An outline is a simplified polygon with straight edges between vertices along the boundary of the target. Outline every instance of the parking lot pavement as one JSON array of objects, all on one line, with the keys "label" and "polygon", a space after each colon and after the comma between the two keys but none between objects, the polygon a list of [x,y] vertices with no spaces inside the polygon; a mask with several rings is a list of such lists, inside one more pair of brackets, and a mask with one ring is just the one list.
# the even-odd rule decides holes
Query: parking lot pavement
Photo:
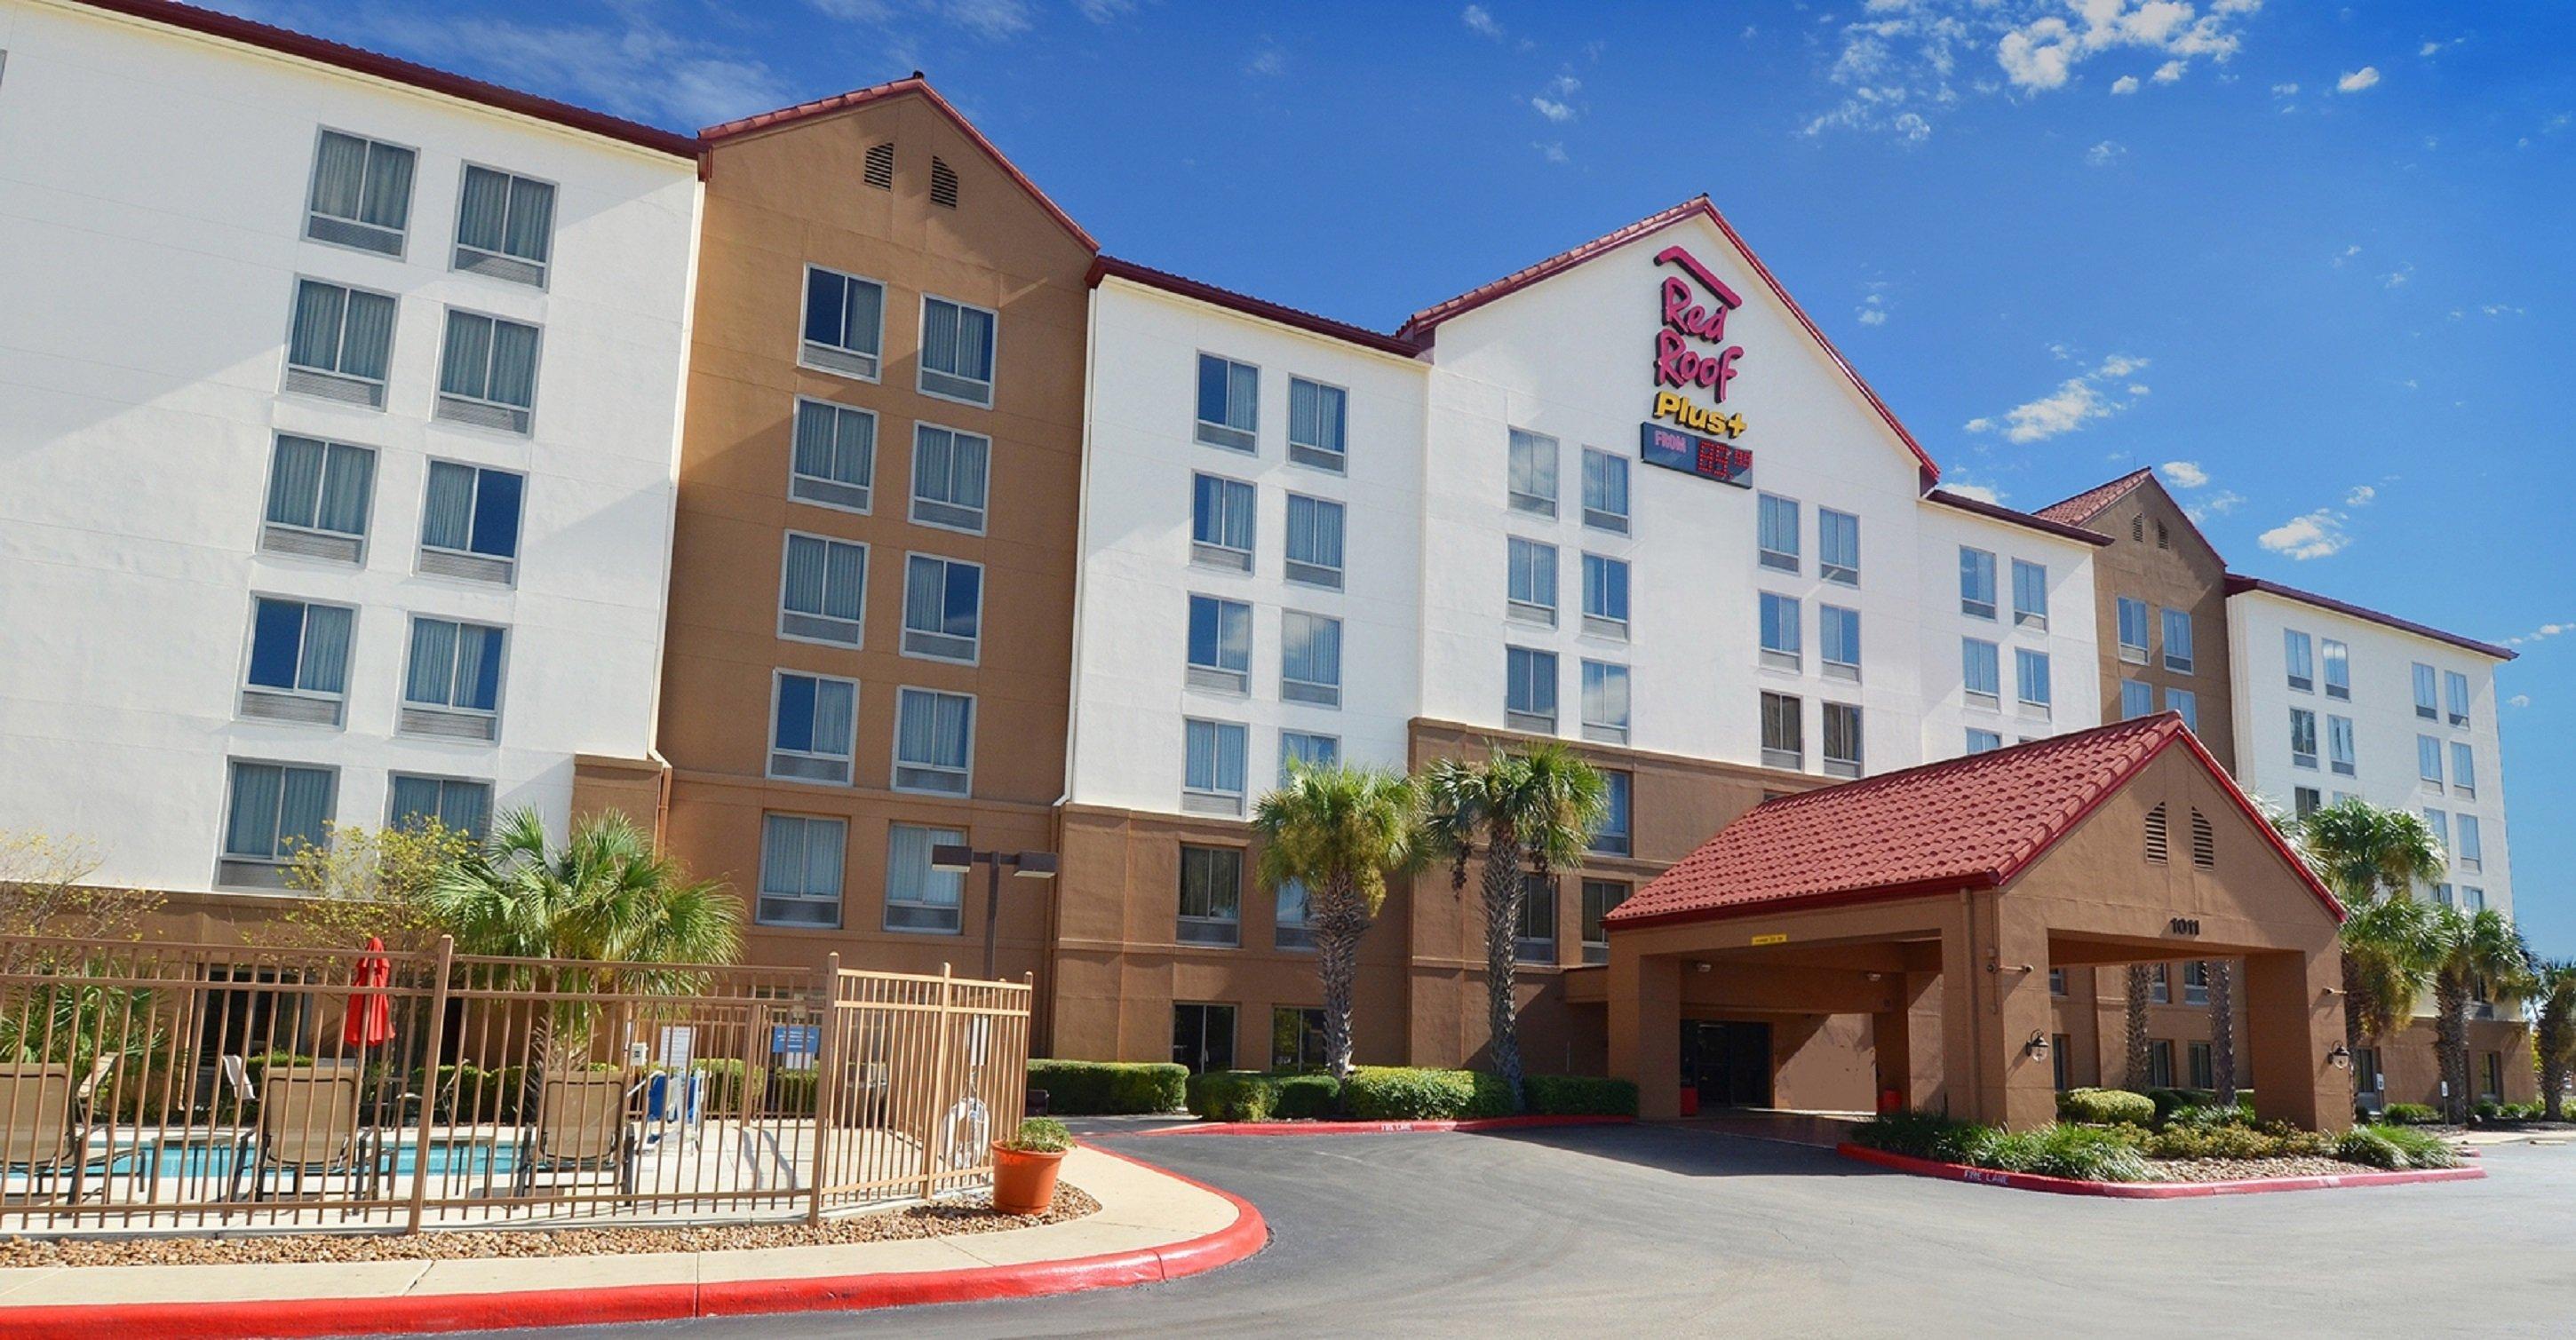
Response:
[{"label": "parking lot pavement", "polygon": [[[1250,1261],[1172,1284],[1017,1302],[688,1323],[655,1327],[653,1335],[732,1340],[881,1335],[1604,1335],[1649,1332],[1906,1337],[2078,1333],[2088,1336],[2564,1336],[2576,1329],[2576,1149],[2509,1145],[2486,1151],[2487,1181],[2160,1202],[2122,1202],[2027,1193],[1882,1173],[1824,1151],[1689,1129],[1638,1126],[1573,1128],[1493,1135],[1395,1134],[1280,1140],[1219,1137],[1104,1138],[1105,1144],[1247,1197],[1269,1218],[1273,1245]],[[604,1340],[607,1330],[555,1334]]]}]

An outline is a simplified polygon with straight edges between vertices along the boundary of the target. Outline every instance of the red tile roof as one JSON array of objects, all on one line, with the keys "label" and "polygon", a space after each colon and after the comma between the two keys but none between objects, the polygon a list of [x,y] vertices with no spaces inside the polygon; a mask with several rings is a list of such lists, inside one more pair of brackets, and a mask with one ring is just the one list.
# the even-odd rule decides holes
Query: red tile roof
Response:
[{"label": "red tile roof", "polygon": [[1095,288],[1103,277],[1117,277],[1248,314],[1312,333],[1407,358],[1417,355],[1422,347],[1414,341],[1385,334],[1119,258],[1103,255],[1096,257],[1088,281]]},{"label": "red tile roof", "polygon": [[[1609,914],[1608,925],[1623,928],[1773,912],[1789,908],[2002,887],[2067,834],[2165,749],[2186,747],[2265,835],[2272,833],[2256,808],[2171,712],[1772,800],[1746,813]],[[2344,911],[2329,891],[2275,838],[2274,847],[2339,921]]]},{"label": "red tile roof", "polygon": [[917,71],[907,77],[703,128],[699,136],[712,147],[722,141],[856,108],[894,97],[910,95],[922,97],[1034,199],[1088,250],[1097,255],[1100,249],[1096,240],[1003,154]]},{"label": "red tile roof", "polygon": [[2113,542],[2112,537],[2076,526],[1969,497],[1947,490],[1936,489],[1924,495],[1925,501],[1947,506],[2012,524],[2016,524],[2096,546],[2107,546]]},{"label": "red tile roof", "polygon": [[319,63],[465,100],[682,158],[696,159],[701,149],[698,139],[362,48],[172,0],[85,0],[89,7]]},{"label": "red tile roof", "polygon": [[2068,525],[2082,525],[2153,477],[2153,468],[2143,468],[2039,510],[2034,514],[2042,518]]},{"label": "red tile roof", "polygon": [[2502,661],[2516,660],[2518,653],[2508,648],[2479,641],[2364,607],[2260,578],[2230,573],[2225,577],[2224,589],[2230,597],[2249,592],[2259,592],[2302,603],[2438,641]]}]

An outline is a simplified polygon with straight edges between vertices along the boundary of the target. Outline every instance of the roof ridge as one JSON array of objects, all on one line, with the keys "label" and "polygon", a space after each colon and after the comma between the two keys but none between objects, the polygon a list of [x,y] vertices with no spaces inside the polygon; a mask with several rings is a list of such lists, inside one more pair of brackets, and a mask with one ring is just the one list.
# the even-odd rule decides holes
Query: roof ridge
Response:
[{"label": "roof ridge", "polygon": [[2054,747],[2059,748],[2096,737],[2128,732],[2145,735],[2166,724],[2179,728],[2181,720],[2179,713],[2171,710],[2113,722],[1977,753],[1935,760],[1837,785],[1810,789],[1763,801],[1747,813],[1778,806],[1786,807],[1827,797],[1848,797],[1942,770],[1960,770],[1996,766],[1995,760],[2010,762]]},{"label": "roof ridge", "polygon": [[2154,476],[2154,466],[2140,468],[2036,510],[2035,515],[2065,524],[2078,524],[2089,519]]},{"label": "roof ridge", "polygon": [[1416,328],[1434,325],[1516,287],[1586,259],[1590,255],[1666,227],[1699,209],[1715,210],[1712,199],[1704,191],[1677,204],[1632,221],[1608,232],[1561,250],[1412,313],[1397,329],[1398,336],[1416,336]]}]

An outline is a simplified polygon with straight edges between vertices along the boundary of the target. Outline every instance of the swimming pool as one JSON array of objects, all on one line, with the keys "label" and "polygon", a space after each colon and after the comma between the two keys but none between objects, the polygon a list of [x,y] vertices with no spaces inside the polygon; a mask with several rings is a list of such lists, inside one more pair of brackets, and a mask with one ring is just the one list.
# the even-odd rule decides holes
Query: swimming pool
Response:
[{"label": "swimming pool", "polygon": [[[141,1148],[121,1147],[108,1162],[110,1174],[119,1177],[149,1175],[157,1179],[224,1182],[232,1176],[240,1149],[234,1142],[172,1141]],[[433,1139],[428,1145],[427,1173],[434,1178],[452,1178],[470,1182],[507,1179],[516,1169],[518,1143],[514,1140]],[[391,1175],[408,1178],[421,1169],[420,1147],[416,1139],[390,1143],[385,1150]],[[8,1180],[14,1182],[27,1177],[23,1171],[11,1171]]]}]

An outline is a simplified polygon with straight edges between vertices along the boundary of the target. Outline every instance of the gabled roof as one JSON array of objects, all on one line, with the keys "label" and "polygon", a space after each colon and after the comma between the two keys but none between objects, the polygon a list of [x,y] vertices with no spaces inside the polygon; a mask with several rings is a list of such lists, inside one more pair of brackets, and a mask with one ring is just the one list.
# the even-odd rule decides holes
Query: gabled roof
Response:
[{"label": "gabled roof", "polygon": [[1792,908],[2000,887],[2007,884],[2167,749],[2186,748],[2338,921],[2343,907],[2274,833],[2260,812],[2171,712],[1772,800],[1753,808],[1608,915],[1609,926],[1623,928],[1773,912]]},{"label": "gabled roof", "polygon": [[2038,510],[2035,514],[2044,519],[2074,526],[2081,526],[2152,478],[2153,468],[2143,468]]},{"label": "gabled roof", "polygon": [[84,0],[88,7],[245,45],[464,100],[681,158],[696,159],[702,145],[695,138],[339,42],[170,0]]},{"label": "gabled roof", "polygon": [[2230,573],[2224,579],[2225,593],[2231,597],[2249,592],[2258,592],[2309,605],[2451,645],[2501,661],[2517,659],[2518,653],[2508,648],[2486,643],[2364,607],[2260,578]]},{"label": "gabled roof", "polygon": [[907,77],[703,128],[699,136],[711,147],[744,135],[771,130],[905,96],[919,96],[954,124],[958,131],[1006,173],[1087,250],[1096,255],[1100,249],[1095,239],[993,145],[977,128],[931,86],[918,70]]},{"label": "gabled roof", "polygon": [[2112,537],[2077,526],[2049,519],[2037,514],[2027,513],[1946,490],[1936,489],[1924,495],[1924,500],[2004,522],[2023,526],[2098,547],[2113,543]]},{"label": "gabled roof", "polygon": [[1116,277],[1334,339],[1410,359],[1419,353],[1421,346],[1413,341],[1389,335],[1105,254],[1096,257],[1087,280],[1094,288],[1106,277]]}]

